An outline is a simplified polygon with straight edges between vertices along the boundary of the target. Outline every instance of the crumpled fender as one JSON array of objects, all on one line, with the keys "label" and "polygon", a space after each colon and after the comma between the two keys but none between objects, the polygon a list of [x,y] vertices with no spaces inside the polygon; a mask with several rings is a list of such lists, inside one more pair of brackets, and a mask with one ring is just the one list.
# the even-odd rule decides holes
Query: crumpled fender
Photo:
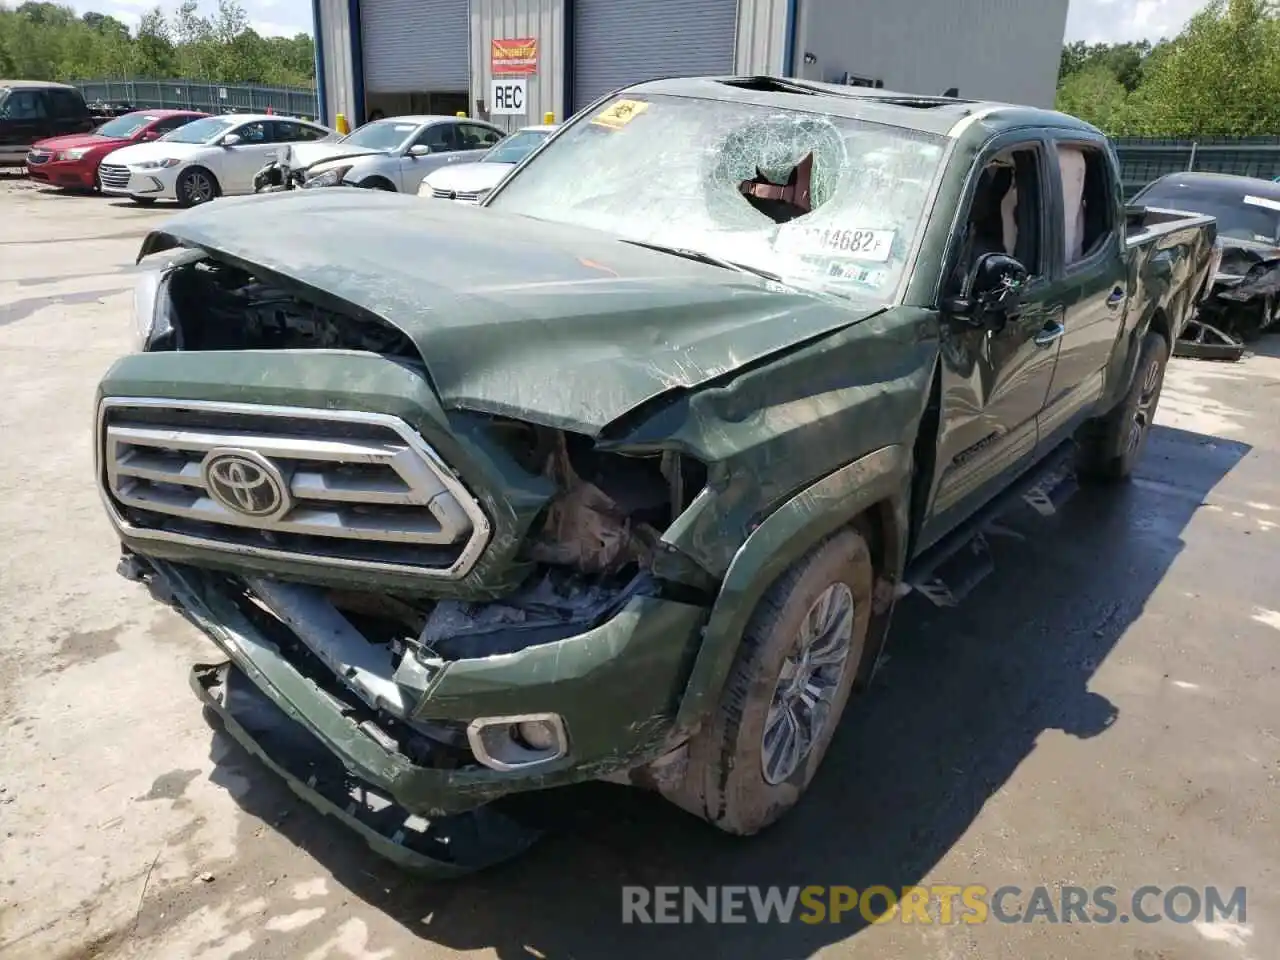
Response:
[{"label": "crumpled fender", "polygon": [[677,716],[676,730],[691,732],[718,703],[743,633],[762,593],[793,563],[824,538],[879,503],[890,508],[881,514],[884,557],[882,575],[896,580],[905,565],[912,452],[906,445],[892,445],[873,451],[830,474],[793,496],[758,525],[734,555],[706,627]]}]

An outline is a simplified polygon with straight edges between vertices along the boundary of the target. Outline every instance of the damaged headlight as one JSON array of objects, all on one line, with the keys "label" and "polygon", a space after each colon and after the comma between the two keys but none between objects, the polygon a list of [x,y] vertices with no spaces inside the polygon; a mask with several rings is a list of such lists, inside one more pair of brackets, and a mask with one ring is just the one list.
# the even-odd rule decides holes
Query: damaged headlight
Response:
[{"label": "damaged headlight", "polygon": [[312,178],[306,180],[303,184],[303,188],[333,187],[341,184],[345,175],[350,171],[351,165],[332,168]]},{"label": "damaged headlight", "polygon": [[165,289],[167,278],[174,268],[201,259],[204,255],[198,250],[183,249],[175,251],[171,250],[144,259],[139,265],[141,272],[136,281],[134,291],[135,351],[143,352],[158,338],[170,332],[172,328],[169,310],[169,302]]}]

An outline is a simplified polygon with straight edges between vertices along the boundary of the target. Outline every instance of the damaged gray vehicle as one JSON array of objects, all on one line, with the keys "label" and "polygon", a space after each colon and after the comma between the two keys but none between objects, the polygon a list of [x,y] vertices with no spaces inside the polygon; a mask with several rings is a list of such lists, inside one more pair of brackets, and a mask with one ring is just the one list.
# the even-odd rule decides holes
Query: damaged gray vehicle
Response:
[{"label": "damaged gray vehicle", "polygon": [[1249,177],[1210,173],[1182,172],[1168,175],[1150,183],[1131,200],[1134,205],[1193,211],[1216,217],[1220,258],[1210,289],[1206,290],[1196,318],[1178,352],[1207,359],[1235,359],[1243,353],[1242,347],[1233,345],[1245,343],[1280,326],[1280,183]]}]

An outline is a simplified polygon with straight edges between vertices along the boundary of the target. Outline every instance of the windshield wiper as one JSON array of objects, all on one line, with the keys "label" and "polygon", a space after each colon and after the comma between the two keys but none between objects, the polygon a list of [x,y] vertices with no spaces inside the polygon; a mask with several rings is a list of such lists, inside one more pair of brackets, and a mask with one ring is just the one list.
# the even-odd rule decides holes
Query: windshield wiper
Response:
[{"label": "windshield wiper", "polygon": [[779,274],[727,260],[701,251],[627,239],[622,242],[634,245],[734,271],[740,273],[759,277],[776,282],[783,282]]}]

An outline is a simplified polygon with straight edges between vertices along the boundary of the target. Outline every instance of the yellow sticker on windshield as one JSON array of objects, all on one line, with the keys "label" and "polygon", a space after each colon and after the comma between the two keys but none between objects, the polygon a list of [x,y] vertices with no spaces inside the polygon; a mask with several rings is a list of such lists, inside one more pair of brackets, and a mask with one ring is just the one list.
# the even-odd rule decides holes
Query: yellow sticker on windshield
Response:
[{"label": "yellow sticker on windshield", "polygon": [[649,102],[630,100],[619,100],[592,119],[592,123],[611,129],[620,129],[629,123],[638,115],[646,111],[649,106]]}]

